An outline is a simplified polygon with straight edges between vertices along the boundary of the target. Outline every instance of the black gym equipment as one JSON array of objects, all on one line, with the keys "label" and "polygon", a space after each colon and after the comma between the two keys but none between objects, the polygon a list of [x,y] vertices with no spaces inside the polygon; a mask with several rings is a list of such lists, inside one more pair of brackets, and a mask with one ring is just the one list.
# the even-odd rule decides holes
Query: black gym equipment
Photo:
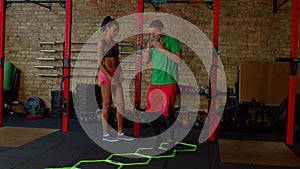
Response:
[{"label": "black gym equipment", "polygon": [[[271,129],[277,132],[284,134],[286,133],[287,123],[288,105],[288,97],[286,97],[282,102],[280,105],[278,112],[275,115],[271,125]],[[295,119],[294,128],[294,135],[296,138],[300,138],[300,104],[295,104],[295,116],[294,121]],[[300,103],[300,93],[296,93],[295,102],[296,103]]]},{"label": "black gym equipment", "polygon": [[20,82],[20,78],[21,70],[15,67],[12,63],[6,61],[4,65],[8,66],[8,68],[5,68],[4,71],[4,86],[3,90],[4,100],[4,113],[8,113],[13,114],[13,112],[11,109],[11,105],[14,105],[19,104],[18,97],[19,86]]},{"label": "black gym equipment", "polygon": [[97,122],[101,120],[100,115],[102,106],[101,105],[101,93],[100,88],[98,85],[92,84],[88,84],[80,83],[76,85],[76,92],[74,96],[74,106],[77,116],[78,119],[82,122]]},{"label": "black gym equipment", "polygon": [[240,103],[239,105],[237,94],[234,94],[233,89],[228,87],[227,90],[227,101],[224,110],[222,122],[222,129],[225,130],[240,130],[243,126],[244,128],[244,120],[242,116],[242,109]]},{"label": "black gym equipment", "polygon": [[[51,92],[51,117],[58,118],[62,118],[63,102],[62,100],[63,92],[62,90],[54,90],[52,91]],[[75,113],[73,103],[72,94],[70,91],[70,105],[69,107],[70,117],[76,118],[76,114]]]},{"label": "black gym equipment", "polygon": [[23,115],[25,118],[32,119],[39,119],[47,116],[47,110],[45,108],[45,104],[43,100],[41,98],[37,97],[33,97],[28,99],[27,99],[24,104],[24,110]]}]

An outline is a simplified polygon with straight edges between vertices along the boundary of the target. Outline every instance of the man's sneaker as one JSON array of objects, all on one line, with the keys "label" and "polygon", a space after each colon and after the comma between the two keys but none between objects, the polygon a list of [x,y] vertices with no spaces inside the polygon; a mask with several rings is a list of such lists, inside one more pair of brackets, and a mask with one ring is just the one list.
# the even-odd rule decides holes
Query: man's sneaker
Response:
[{"label": "man's sneaker", "polygon": [[154,138],[154,148],[158,150],[159,150],[162,143],[162,139],[159,135],[157,136],[152,137]]},{"label": "man's sneaker", "polygon": [[120,141],[118,139],[113,137],[109,135],[103,135],[102,140],[105,141],[111,142],[115,142]]},{"label": "man's sneaker", "polygon": [[134,138],[126,136],[123,132],[122,134],[118,134],[118,139],[121,140],[130,141],[134,140]]},{"label": "man's sneaker", "polygon": [[165,146],[169,149],[173,148],[177,145],[176,144],[174,140],[168,140],[168,144]]}]

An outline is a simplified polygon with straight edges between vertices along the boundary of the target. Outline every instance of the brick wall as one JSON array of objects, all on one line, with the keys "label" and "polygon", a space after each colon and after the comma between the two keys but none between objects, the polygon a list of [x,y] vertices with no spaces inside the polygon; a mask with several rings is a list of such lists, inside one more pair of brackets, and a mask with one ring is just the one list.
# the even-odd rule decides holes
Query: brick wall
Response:
[{"label": "brick wall", "polygon": [[[240,59],[250,59],[269,60],[278,57],[289,57],[290,50],[291,22],[291,2],[286,3],[275,15],[272,10],[273,6],[272,1],[249,0],[238,1],[234,0],[221,1],[219,43],[219,54],[225,69],[226,77],[228,86],[233,88],[237,78],[238,63]],[[51,65],[62,66],[62,61],[58,61],[48,62],[36,60],[37,57],[51,57],[62,58],[62,52],[50,53],[40,52],[41,49],[53,49],[62,50],[62,44],[52,45],[40,45],[39,42],[46,41],[58,41],[62,42],[64,38],[65,10],[58,4],[53,3],[50,10],[34,4],[25,3],[27,4],[13,4],[6,10],[5,60],[13,63],[22,71],[21,76],[21,81],[19,93],[19,101],[23,102],[30,97],[38,96],[46,102],[46,106],[50,108],[51,90],[59,90],[61,77],[39,77],[38,73],[55,73],[62,74],[61,68],[51,69],[38,69],[34,67],[37,65]],[[115,18],[119,18],[130,14],[134,14],[137,10],[137,0],[124,0],[120,1],[114,0],[73,0],[72,23],[72,42],[85,42],[99,29],[102,19],[109,14]],[[203,5],[179,4],[161,4],[159,12],[169,13],[187,20],[195,25],[203,31],[209,39],[212,39],[213,17],[213,12]],[[199,85],[208,85],[208,76],[201,61],[195,57],[197,57],[188,47],[183,44],[184,48],[183,57],[184,60],[193,72]],[[142,84],[148,84],[151,76],[151,71],[144,71]],[[147,85],[143,85],[142,92],[143,108],[147,89]],[[135,36],[124,40],[126,42],[135,44]],[[144,11],[152,13],[155,9],[151,6]],[[71,58],[77,58],[79,53],[73,52]],[[82,46],[72,45],[72,49],[81,49]],[[22,113],[22,104],[15,108]],[[134,47],[130,48],[124,48],[124,50],[134,50]],[[131,88],[135,85],[131,82]],[[202,108],[205,108],[205,101]],[[133,102],[133,93],[131,96]],[[75,64],[73,60],[72,65]]]}]

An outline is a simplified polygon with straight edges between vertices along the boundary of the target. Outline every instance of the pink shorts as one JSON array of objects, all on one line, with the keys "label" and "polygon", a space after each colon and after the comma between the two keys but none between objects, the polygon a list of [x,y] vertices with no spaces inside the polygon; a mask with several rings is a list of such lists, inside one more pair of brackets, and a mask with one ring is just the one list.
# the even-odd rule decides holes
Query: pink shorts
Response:
[{"label": "pink shorts", "polygon": [[178,91],[178,87],[177,84],[160,85],[156,85],[150,84],[150,85],[147,96],[146,111],[147,112],[151,113],[162,112],[162,115],[167,116],[168,116],[174,113],[175,109],[174,106],[176,99],[176,95]]},{"label": "pink shorts", "polygon": [[[111,85],[111,82],[102,71],[99,71],[98,78],[98,83],[99,85],[103,84],[107,84]],[[116,68],[106,68],[109,73],[114,76],[115,70],[116,72]]]}]

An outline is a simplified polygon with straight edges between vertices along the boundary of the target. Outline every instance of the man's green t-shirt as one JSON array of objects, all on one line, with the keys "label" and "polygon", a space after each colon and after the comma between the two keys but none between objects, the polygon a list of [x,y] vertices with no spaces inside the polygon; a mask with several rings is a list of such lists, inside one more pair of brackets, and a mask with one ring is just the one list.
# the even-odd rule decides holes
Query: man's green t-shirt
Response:
[{"label": "man's green t-shirt", "polygon": [[[178,64],[168,58],[164,53],[152,47],[151,50],[151,54],[152,60],[154,67],[154,69],[152,77],[152,84],[157,85],[176,84],[178,79]],[[178,52],[182,52],[182,49],[180,43],[177,39],[174,38],[169,36],[165,36],[162,40],[162,42],[165,48],[166,49],[171,52],[174,53]]]}]

